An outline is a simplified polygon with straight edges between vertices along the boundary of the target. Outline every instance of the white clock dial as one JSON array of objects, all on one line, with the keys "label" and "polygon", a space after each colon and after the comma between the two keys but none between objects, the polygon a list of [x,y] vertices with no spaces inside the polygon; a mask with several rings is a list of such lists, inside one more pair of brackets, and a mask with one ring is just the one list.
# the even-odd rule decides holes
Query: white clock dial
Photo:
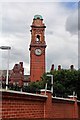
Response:
[{"label": "white clock dial", "polygon": [[36,50],[35,48],[35,54],[37,55],[41,55],[42,52],[41,49],[37,48]]}]

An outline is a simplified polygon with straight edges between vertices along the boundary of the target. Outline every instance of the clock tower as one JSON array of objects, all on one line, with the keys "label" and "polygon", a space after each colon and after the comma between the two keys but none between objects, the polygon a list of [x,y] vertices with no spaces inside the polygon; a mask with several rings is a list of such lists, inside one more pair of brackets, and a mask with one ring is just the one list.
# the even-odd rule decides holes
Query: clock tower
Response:
[{"label": "clock tower", "polygon": [[29,51],[30,49],[30,79],[31,83],[33,80],[34,82],[39,81],[41,76],[42,76],[45,71],[45,50],[46,46],[44,33],[45,31],[46,26],[44,25],[42,16],[40,15],[35,15],[31,26],[31,31],[30,29],[31,33],[31,41]]}]

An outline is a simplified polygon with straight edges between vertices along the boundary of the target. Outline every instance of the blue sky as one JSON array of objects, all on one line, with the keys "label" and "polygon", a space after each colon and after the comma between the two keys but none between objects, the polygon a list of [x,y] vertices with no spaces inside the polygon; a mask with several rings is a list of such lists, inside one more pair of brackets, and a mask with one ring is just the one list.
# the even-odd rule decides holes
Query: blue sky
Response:
[{"label": "blue sky", "polygon": [[60,2],[60,4],[68,9],[76,9],[78,4],[78,2]]}]

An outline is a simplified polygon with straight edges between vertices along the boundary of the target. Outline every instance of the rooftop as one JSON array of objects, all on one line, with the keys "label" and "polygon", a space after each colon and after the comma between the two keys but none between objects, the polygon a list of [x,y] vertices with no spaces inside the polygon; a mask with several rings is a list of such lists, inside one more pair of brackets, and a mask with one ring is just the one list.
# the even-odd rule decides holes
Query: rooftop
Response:
[{"label": "rooftop", "polygon": [[43,19],[41,15],[36,15],[35,14],[34,19]]}]

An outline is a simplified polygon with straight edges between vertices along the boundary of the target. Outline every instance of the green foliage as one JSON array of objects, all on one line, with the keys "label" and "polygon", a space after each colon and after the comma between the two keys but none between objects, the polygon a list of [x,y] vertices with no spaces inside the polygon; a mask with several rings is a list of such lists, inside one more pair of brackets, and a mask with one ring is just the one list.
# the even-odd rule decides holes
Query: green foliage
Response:
[{"label": "green foliage", "polygon": [[78,81],[79,83],[78,74],[79,71],[77,70],[53,70],[55,71],[51,71],[50,74],[52,74],[54,77],[54,95],[59,96],[68,97],[68,95],[72,95],[73,93],[73,91],[75,91],[77,95],[77,90],[78,92],[77,87],[77,83],[79,86]]},{"label": "green foliage", "polygon": [[10,90],[19,91],[21,91],[21,86],[20,88],[17,84],[15,85],[11,84],[8,86]]},{"label": "green foliage", "polygon": [[54,93],[53,94],[54,96],[63,97],[68,97],[68,95],[72,95],[74,91],[75,91],[78,96],[78,99],[80,99],[80,87],[79,89],[80,85],[80,70],[65,70],[61,69],[63,70],[56,70],[46,73],[44,73],[39,82],[31,82],[25,89],[25,91],[29,92],[36,93],[36,91],[40,91],[40,89],[44,89],[45,87],[46,82],[48,86],[47,87],[48,90],[52,89],[51,88],[51,78],[46,75],[50,74],[53,75],[53,80],[54,82],[53,87],[54,91],[53,89]]},{"label": "green foliage", "polygon": [[48,84],[48,89],[50,89],[50,85],[49,82],[51,81],[47,81],[47,75],[46,77],[47,73],[44,73],[43,76],[42,76],[40,81],[34,82],[30,82],[28,86],[23,87],[23,91],[28,92],[34,93],[39,92],[39,94],[41,89],[45,89],[45,87],[46,81],[49,85]]},{"label": "green foliage", "polygon": [[[40,89],[45,89],[45,85],[47,82],[47,89],[50,90],[51,88],[51,78],[46,75],[50,74],[53,75],[53,82],[54,80],[53,89],[53,94],[54,96],[63,97],[68,97],[68,95],[72,95],[75,90],[76,95],[77,94],[79,100],[80,98],[80,69],[78,70],[65,70],[61,69],[63,70],[56,70],[46,73],[45,72],[41,78],[41,80],[37,82],[32,82],[28,84],[30,85],[26,86],[23,86],[22,90],[26,92],[34,93],[39,92],[40,92]],[[11,89],[15,90],[19,90],[22,89],[17,86],[12,86]]]},{"label": "green foliage", "polygon": [[78,71],[78,76],[77,83],[76,86],[75,84],[76,88],[77,95],[79,100],[80,98],[80,68]]},{"label": "green foliage", "polygon": [[[41,87],[41,81],[39,86],[39,82],[31,82],[31,84],[30,82],[28,86],[25,86],[21,89],[23,89],[23,91],[31,93],[35,93],[38,92]],[[42,85],[43,85],[43,84],[42,83]]]}]

